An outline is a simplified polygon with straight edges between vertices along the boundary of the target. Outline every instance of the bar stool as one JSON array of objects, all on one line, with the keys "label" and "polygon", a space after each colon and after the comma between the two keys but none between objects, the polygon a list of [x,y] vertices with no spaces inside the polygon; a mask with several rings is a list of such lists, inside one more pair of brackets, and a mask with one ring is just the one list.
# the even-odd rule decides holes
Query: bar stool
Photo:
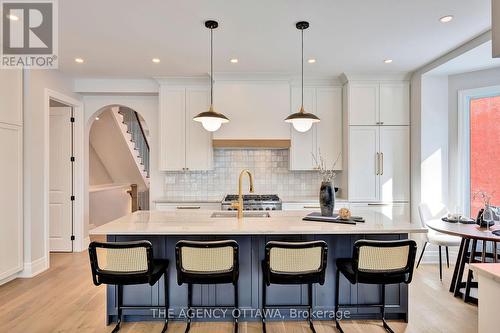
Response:
[{"label": "bar stool", "polygon": [[[315,333],[315,329],[311,319],[312,311],[312,283],[324,284],[327,261],[327,254],[328,250],[326,242],[322,241],[300,242],[289,242],[269,241],[265,247],[265,258],[262,262],[263,279],[262,296],[262,322],[263,332],[266,333],[266,317],[265,319],[266,308],[291,307],[289,306],[303,307],[307,307],[309,312],[308,321],[311,331]],[[266,298],[266,288],[272,284],[308,284],[308,305],[268,305]]]},{"label": "bar stool", "polygon": [[[385,286],[388,284],[410,283],[412,278],[417,248],[415,241],[411,240],[385,241],[359,240],[355,242],[353,252],[353,258],[341,259],[337,259],[335,306],[335,320],[337,329],[341,332],[343,332],[337,316],[339,309],[343,307],[381,307],[382,319],[384,329],[389,332],[394,333],[385,320]],[[378,284],[382,286],[382,300],[381,304],[360,305],[361,304],[339,304],[339,288],[340,272],[344,275],[351,284],[363,283],[364,284]]]},{"label": "bar stool", "polygon": [[[129,242],[91,242],[89,245],[89,255],[93,281],[96,286],[103,284],[117,285],[116,303],[117,311],[117,323],[112,333],[119,332],[122,319],[122,309],[140,309],[165,308],[166,318],[162,333],[166,332],[168,324],[169,294],[168,291],[168,269],[169,261],[166,259],[154,259],[152,244],[148,241],[133,241]],[[163,307],[159,306],[125,306],[122,304],[123,300],[123,285],[135,285],[148,283],[151,287],[164,275],[164,293],[165,303]]]},{"label": "bar stool", "polygon": [[[176,243],[176,256],[177,278],[179,286],[186,282],[188,285],[188,315],[192,308],[210,308],[217,307],[238,309],[239,249],[237,242],[233,240],[217,241],[192,241],[182,240]],[[232,283],[234,287],[234,306],[214,306],[192,305],[192,284],[224,284],[226,283]],[[186,333],[190,330],[191,318],[187,315],[187,325],[184,333]],[[236,316],[234,318],[234,332],[238,333],[238,320]]]}]

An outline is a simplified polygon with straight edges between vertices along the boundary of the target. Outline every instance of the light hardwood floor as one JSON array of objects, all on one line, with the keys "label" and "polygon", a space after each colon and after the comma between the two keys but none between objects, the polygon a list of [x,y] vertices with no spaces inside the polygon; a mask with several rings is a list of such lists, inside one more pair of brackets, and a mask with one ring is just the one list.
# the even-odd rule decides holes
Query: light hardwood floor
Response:
[{"label": "light hardwood floor", "polygon": [[[51,269],[32,279],[17,279],[0,287],[0,332],[21,333],[87,332],[92,333],[111,332],[113,326],[106,327],[104,323],[105,303],[105,290],[103,286],[96,287],[92,284],[87,252],[71,254],[51,254]],[[401,322],[389,321],[395,332],[428,333],[440,332],[469,333],[477,332],[477,307],[463,303],[460,299],[455,298],[447,291],[453,268],[445,269],[443,283],[439,282],[437,265],[423,265],[416,271],[410,291],[410,322],[406,324]],[[268,325],[268,333],[310,333],[306,322],[275,322]],[[354,322],[342,322],[346,332],[385,332],[378,321],[358,321]],[[232,332],[232,323],[193,323],[191,333],[211,333]],[[161,332],[162,323],[147,322],[145,323],[124,323],[121,332]],[[240,323],[240,333],[261,333],[260,323]],[[332,322],[315,322],[318,333],[337,333]],[[181,322],[171,322],[169,326],[168,333],[183,333],[185,325]]]}]

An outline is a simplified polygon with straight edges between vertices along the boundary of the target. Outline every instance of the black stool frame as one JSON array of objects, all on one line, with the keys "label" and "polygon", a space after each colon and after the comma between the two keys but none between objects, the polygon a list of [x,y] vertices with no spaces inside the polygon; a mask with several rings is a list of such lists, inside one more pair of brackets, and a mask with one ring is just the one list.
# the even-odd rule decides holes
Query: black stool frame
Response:
[{"label": "black stool frame", "polygon": [[[385,288],[387,284],[403,283],[407,284],[411,283],[413,274],[417,249],[417,245],[415,241],[411,240],[383,241],[363,240],[359,240],[355,242],[353,249],[353,259],[337,259],[335,295],[335,319],[336,327],[340,332],[344,332],[339,322],[337,314],[340,308],[351,307],[377,307],[381,308],[381,314],[384,329],[391,333],[395,333],[387,323],[385,319],[385,308],[391,306],[385,305]],[[396,247],[409,246],[408,260],[406,265],[403,269],[399,269],[394,271],[384,271],[380,272],[372,271],[360,271],[358,268],[360,248],[363,246],[378,247]],[[379,284],[382,288],[382,297],[381,304],[339,304],[340,276],[341,271],[351,284],[361,283],[370,284]]]},{"label": "black stool frame", "polygon": [[[166,313],[165,323],[161,333],[167,332],[168,322],[169,299],[168,276],[168,259],[163,259],[155,260],[153,256],[153,250],[151,242],[147,241],[132,241],[128,242],[91,242],[88,248],[93,281],[96,286],[103,284],[117,285],[116,303],[117,307],[117,323],[112,333],[119,332],[122,319],[122,309],[141,309],[164,308]],[[97,254],[97,248],[114,249],[145,248],[147,257],[147,271],[129,272],[119,272],[103,270],[99,269]],[[131,285],[147,283],[152,286],[164,275],[164,294],[165,302],[164,306],[126,306],[122,304],[123,300],[123,285]]]},{"label": "black stool frame", "polygon": [[[266,333],[266,323],[265,312],[267,308],[281,308],[300,307],[308,309],[308,320],[309,326],[313,333],[316,333],[312,320],[312,283],[324,284],[326,271],[328,247],[326,242],[322,241],[300,242],[289,242],[269,241],[265,247],[265,258],[262,262],[263,281],[262,286],[262,328],[264,333]],[[291,273],[275,272],[270,269],[270,255],[271,249],[275,247],[293,249],[300,249],[317,247],[321,247],[321,265],[317,271],[309,272]],[[272,284],[307,284],[308,288],[308,305],[300,305],[293,304],[287,305],[267,304],[266,289]]]},{"label": "black stool frame", "polygon": [[[239,271],[239,246],[237,242],[232,240],[214,241],[192,241],[182,240],[177,242],[175,250],[176,256],[177,278],[178,286],[184,283],[188,283],[188,314],[192,308],[230,308],[239,309],[238,285]],[[182,263],[181,248],[185,246],[197,248],[212,248],[225,247],[229,246],[233,248],[233,269],[222,272],[192,272],[182,269]],[[217,305],[213,306],[197,305],[193,305],[192,300],[192,288],[193,284],[223,284],[230,283],[234,285],[234,305]],[[235,315],[233,319],[234,323],[234,332],[238,333],[238,319]],[[191,323],[191,319],[188,315],[185,333],[189,332]]]}]

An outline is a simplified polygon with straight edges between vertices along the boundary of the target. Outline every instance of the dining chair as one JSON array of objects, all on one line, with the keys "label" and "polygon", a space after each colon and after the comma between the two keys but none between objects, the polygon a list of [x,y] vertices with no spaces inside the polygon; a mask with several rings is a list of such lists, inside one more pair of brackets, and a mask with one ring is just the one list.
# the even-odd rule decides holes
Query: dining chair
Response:
[{"label": "dining chair", "polygon": [[[237,242],[233,240],[209,241],[196,241],[182,240],[177,242],[175,249],[176,256],[177,278],[178,285],[187,284],[188,288],[187,313],[190,314],[192,309],[215,308],[234,308],[233,314],[239,309],[239,293],[238,289],[239,267],[239,247]],[[230,305],[213,305],[193,304],[193,284],[232,284],[234,291],[234,304]],[[191,325],[191,316],[188,315],[185,333],[189,332]],[[234,333],[238,333],[238,318],[234,315]]]},{"label": "dining chair", "polygon": [[[164,326],[161,332],[166,333],[168,325],[169,297],[168,272],[169,260],[154,258],[152,243],[145,240],[139,241],[117,242],[91,242],[88,249],[89,253],[92,276],[94,284],[98,286],[102,284],[115,285],[116,291],[117,324],[111,333],[119,332],[122,320],[123,310],[130,310],[163,308],[166,314]],[[148,284],[152,286],[156,284],[163,275],[164,287],[164,306],[142,305],[123,305],[123,286],[130,285]]]},{"label": "dining chair", "polygon": [[[308,308],[308,321],[311,332],[316,333],[312,320],[313,300],[313,294],[312,285],[315,284],[323,285],[325,281],[328,248],[326,242],[322,241],[296,242],[269,241],[265,247],[265,258],[262,262],[262,270],[263,274],[262,285],[262,317],[261,317],[263,333],[266,333],[266,313],[267,309],[280,308],[291,306],[298,308]],[[307,298],[307,305],[299,305],[267,304],[267,290],[272,284],[287,285],[307,285],[308,289]]]},{"label": "dining chair", "polygon": [[[386,321],[386,309],[392,305],[386,304],[386,285],[391,284],[410,284],[412,280],[414,266],[417,247],[415,241],[406,239],[391,241],[361,240],[356,241],[353,247],[353,254],[352,258],[340,258],[336,260],[335,301],[335,322],[337,330],[342,333],[344,332],[340,324],[340,318],[336,317],[340,309],[351,308],[367,308],[379,307],[381,312],[381,316],[383,327],[388,333],[394,333]],[[381,302],[377,304],[340,304],[340,273],[352,284],[372,284],[381,286]]]},{"label": "dining chair", "polygon": [[440,219],[448,214],[448,209],[441,203],[437,204],[425,203],[421,203],[418,207],[419,214],[421,223],[424,228],[428,229],[428,232],[424,236],[424,243],[417,264],[417,268],[418,268],[428,243],[434,245],[438,246],[439,256],[439,265],[440,279],[442,282],[442,247],[445,247],[446,254],[447,266],[449,269],[449,247],[459,247],[461,242],[461,238],[457,236],[454,236],[441,233],[427,227],[426,222],[433,219]]}]

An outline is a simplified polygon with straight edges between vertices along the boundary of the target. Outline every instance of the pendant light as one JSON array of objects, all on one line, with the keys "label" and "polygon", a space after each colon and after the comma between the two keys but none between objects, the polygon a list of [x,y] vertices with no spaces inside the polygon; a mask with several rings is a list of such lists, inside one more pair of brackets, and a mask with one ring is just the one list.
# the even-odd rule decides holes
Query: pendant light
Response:
[{"label": "pendant light", "polygon": [[222,114],[214,111],[213,104],[213,29],[216,29],[218,26],[218,21],[209,20],[204,23],[206,28],[210,29],[210,86],[211,90],[210,101],[210,106],[208,111],[201,112],[192,119],[195,121],[201,122],[203,127],[208,131],[212,132],[216,131],[220,128],[223,123],[229,122],[228,118]]},{"label": "pendant light", "polygon": [[299,132],[307,132],[311,128],[313,123],[320,122],[320,119],[315,115],[311,113],[305,112],[304,107],[304,43],[304,30],[309,27],[309,23],[305,21],[300,22],[296,23],[296,28],[301,30],[301,49],[302,53],[301,64],[301,106],[299,112],[294,113],[288,116],[284,121],[292,124],[295,130]]}]

